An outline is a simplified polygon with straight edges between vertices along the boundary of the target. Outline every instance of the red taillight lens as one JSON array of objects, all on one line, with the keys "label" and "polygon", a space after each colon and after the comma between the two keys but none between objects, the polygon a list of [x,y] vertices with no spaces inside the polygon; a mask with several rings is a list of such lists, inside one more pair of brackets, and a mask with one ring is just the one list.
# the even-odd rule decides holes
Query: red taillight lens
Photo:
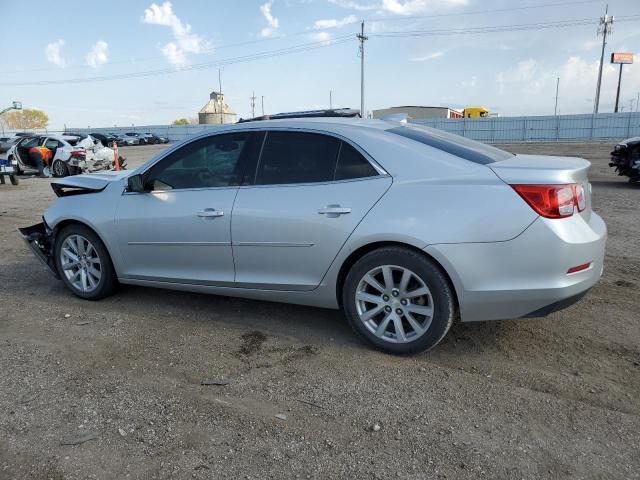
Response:
[{"label": "red taillight lens", "polygon": [[[576,189],[579,184],[551,185],[520,185],[510,185],[538,214],[547,218],[564,218],[573,215],[575,206],[579,206]],[[584,191],[582,190],[583,205],[584,203]]]},{"label": "red taillight lens", "polygon": [[86,152],[83,150],[75,150],[70,152],[71,156],[75,156],[84,157],[86,156]]}]

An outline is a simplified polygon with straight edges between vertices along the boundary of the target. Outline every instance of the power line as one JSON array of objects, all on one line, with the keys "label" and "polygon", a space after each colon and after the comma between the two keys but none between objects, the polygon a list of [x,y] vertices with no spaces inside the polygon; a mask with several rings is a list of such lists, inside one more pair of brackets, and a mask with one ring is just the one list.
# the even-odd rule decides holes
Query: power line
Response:
[{"label": "power line", "polygon": [[199,70],[246,62],[292,54],[301,53],[349,42],[353,42],[354,38],[350,35],[346,35],[332,40],[302,44],[270,51],[236,57],[231,57],[224,59],[175,68],[166,68],[136,72],[132,72],[105,76],[83,77],[60,80],[49,80],[18,82],[0,82],[0,86],[19,86],[75,84],[104,81],[137,78],[168,74],[187,71]]},{"label": "power line", "polygon": [[[602,0],[577,0],[568,2],[554,3],[550,3],[495,9],[479,10],[463,12],[456,12],[439,14],[421,15],[411,15],[399,17],[380,17],[364,19],[367,22],[379,22],[383,21],[388,22],[452,17],[496,13],[505,13],[515,11],[519,11],[542,8],[548,8],[568,6],[593,3],[600,3]],[[315,28],[289,33],[279,37],[272,37],[226,44],[216,45],[214,51],[227,48],[232,48],[257,44],[276,40],[280,40],[295,36],[312,34],[328,30],[325,28]],[[121,60],[109,61],[108,65],[128,64],[138,62],[144,62],[164,59],[164,56],[155,56]],[[12,70],[0,71],[0,74],[25,73],[51,71],[59,71],[60,67],[42,67],[44,68],[27,69],[18,71]],[[343,28],[352,25],[360,23],[360,20],[349,21],[337,28]],[[87,69],[87,65],[67,66],[66,70],[75,69]]]},{"label": "power line", "polygon": [[[85,83],[145,77],[212,68],[228,65],[305,52],[353,41],[353,36],[345,35],[331,40],[327,40],[296,45],[258,53],[206,62],[175,68],[167,68],[102,76],[83,77],[60,80],[47,80],[20,82],[0,82],[0,86],[55,85]],[[552,22],[541,22],[526,24],[488,26],[469,28],[398,31],[375,33],[370,33],[369,38],[417,37],[424,36],[478,34],[518,31],[536,30],[591,25],[598,23],[599,19],[584,18],[582,19],[567,20]],[[640,20],[640,15],[632,15],[624,17],[618,17],[617,22]]]},{"label": "power line", "polygon": [[[554,28],[561,28],[590,25],[595,25],[599,23],[599,19],[589,18],[548,22],[541,22],[525,24],[505,25],[488,26],[467,28],[445,29],[418,30],[398,31],[392,31],[376,33],[370,33],[369,36],[378,38],[389,37],[403,37],[428,36],[478,34],[507,32],[514,31],[538,30]],[[617,21],[636,21],[640,20],[640,15],[634,15],[625,17],[617,18]]]}]

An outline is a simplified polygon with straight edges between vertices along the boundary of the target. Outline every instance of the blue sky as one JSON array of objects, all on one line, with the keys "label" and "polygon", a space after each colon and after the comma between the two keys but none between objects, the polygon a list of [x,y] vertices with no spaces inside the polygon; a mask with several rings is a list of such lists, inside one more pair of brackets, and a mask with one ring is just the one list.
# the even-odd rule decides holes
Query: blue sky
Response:
[{"label": "blue sky", "polygon": [[[381,34],[411,31],[467,31],[471,28],[597,18],[604,12],[604,1],[536,0],[517,1],[499,0],[272,0],[112,1],[101,4],[69,0],[61,7],[57,2],[0,0],[0,17],[6,20],[0,33],[0,105],[20,99],[25,108],[42,108],[50,117],[50,127],[164,124],[180,117],[194,117],[207,100],[210,91],[218,88],[218,67],[189,69],[196,66],[308,44],[316,48],[301,52],[222,66],[222,83],[227,103],[242,117],[249,116],[252,90],[258,96],[256,113],[260,113],[260,98],[264,95],[266,113],[327,107],[331,89],[335,106],[359,107],[359,61],[355,36],[362,18],[371,37],[366,43],[366,110],[397,105],[445,105],[457,108],[481,104],[502,115],[553,114],[556,77],[560,76],[559,113],[589,113],[592,109],[600,47],[595,25],[493,33],[388,37]],[[616,22],[606,50],[640,53],[640,18]],[[621,99],[626,110],[640,89],[640,65],[625,66]],[[601,111],[611,111],[615,96],[617,69],[605,62]],[[640,13],[639,0],[609,0],[609,11],[619,19]],[[103,81],[78,82],[96,77],[108,77],[151,71],[172,73]],[[60,84],[24,86],[24,82],[66,81]],[[565,5],[540,8],[521,8],[548,4]]]}]

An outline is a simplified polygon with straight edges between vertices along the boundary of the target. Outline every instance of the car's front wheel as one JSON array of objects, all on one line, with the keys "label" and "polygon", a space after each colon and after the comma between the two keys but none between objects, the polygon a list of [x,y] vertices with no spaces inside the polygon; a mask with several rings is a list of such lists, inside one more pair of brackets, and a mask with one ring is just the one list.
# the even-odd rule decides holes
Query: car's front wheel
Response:
[{"label": "car's front wheel", "polygon": [[56,237],[54,250],[57,269],[63,282],[75,295],[84,299],[93,300],[101,299],[113,294],[117,287],[117,278],[109,255],[103,243],[97,235],[85,225],[73,224],[64,228]]},{"label": "car's front wheel", "polygon": [[439,343],[449,330],[455,316],[456,306],[453,292],[446,277],[437,265],[424,255],[402,247],[385,247],[368,253],[356,262],[347,274],[343,291],[343,309],[352,328],[368,343],[377,348],[391,353],[404,354],[423,352],[432,348]]}]

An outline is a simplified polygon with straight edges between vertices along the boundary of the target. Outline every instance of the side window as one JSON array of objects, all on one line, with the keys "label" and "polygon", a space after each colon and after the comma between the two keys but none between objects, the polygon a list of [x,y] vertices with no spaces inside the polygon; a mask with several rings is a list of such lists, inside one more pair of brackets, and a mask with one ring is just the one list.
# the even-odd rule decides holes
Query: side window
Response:
[{"label": "side window", "polygon": [[20,147],[25,148],[30,148],[35,147],[39,145],[39,138],[31,138],[33,139],[29,139],[21,143]]},{"label": "side window", "polygon": [[145,182],[147,188],[153,190],[165,190],[195,188],[209,188],[239,185],[241,174],[241,165],[239,160],[250,133],[238,133],[212,136],[192,142],[174,152],[150,169]]},{"label": "side window", "polygon": [[269,131],[267,135],[258,166],[256,180],[256,185],[306,183],[332,181],[340,142],[337,138],[324,135],[311,133]]},{"label": "side window", "polygon": [[342,142],[336,168],[335,180],[341,180],[370,177],[378,175],[377,170],[371,165],[369,161],[365,158],[353,147],[346,142]]},{"label": "side window", "polygon": [[57,149],[57,148],[62,145],[56,140],[50,138],[45,141],[44,146],[49,149]]}]

